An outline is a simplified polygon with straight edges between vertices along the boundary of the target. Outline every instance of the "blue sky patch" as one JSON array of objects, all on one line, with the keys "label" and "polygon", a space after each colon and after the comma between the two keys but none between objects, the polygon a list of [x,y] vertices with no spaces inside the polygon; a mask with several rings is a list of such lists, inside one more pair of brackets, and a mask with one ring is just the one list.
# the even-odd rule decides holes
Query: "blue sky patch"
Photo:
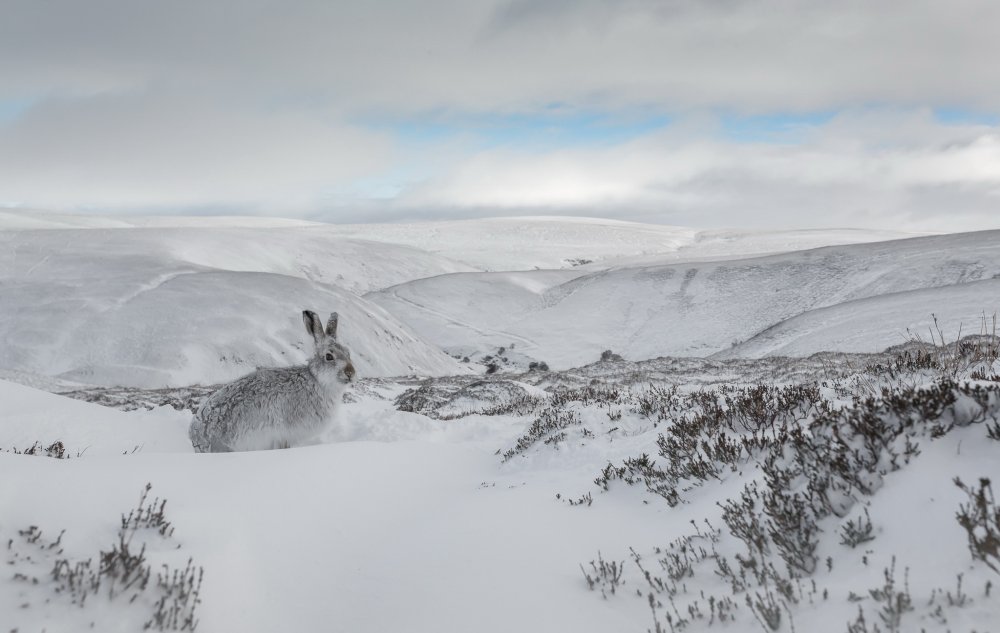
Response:
[{"label": "blue sky patch", "polygon": [[935,119],[940,123],[954,125],[975,125],[996,126],[1000,125],[1000,114],[955,108],[939,108],[934,110]]},{"label": "blue sky patch", "polygon": [[790,114],[777,113],[773,114],[749,116],[723,115],[721,119],[722,136],[728,141],[746,143],[786,143],[800,141],[802,133],[826,124],[837,114],[833,111]]},{"label": "blue sky patch", "polygon": [[33,106],[36,101],[35,99],[23,98],[21,99],[0,99],[0,125],[6,124],[12,122],[20,117]]}]

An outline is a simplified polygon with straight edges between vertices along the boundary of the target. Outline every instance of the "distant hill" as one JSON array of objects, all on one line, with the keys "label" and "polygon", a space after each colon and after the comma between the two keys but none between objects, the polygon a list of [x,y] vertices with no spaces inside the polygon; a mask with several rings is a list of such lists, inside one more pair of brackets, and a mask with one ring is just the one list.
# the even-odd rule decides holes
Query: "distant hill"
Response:
[{"label": "distant hill", "polygon": [[[623,267],[564,278],[553,272],[465,273],[409,282],[367,296],[431,341],[458,353],[485,352],[514,343],[518,352],[563,368],[594,361],[605,348],[635,360],[665,355],[708,356],[732,349],[733,354],[806,353],[822,350],[870,351],[902,342],[906,327],[926,328],[933,311],[955,334],[961,321],[967,331],[979,323],[978,314],[1000,310],[1000,296],[987,285],[968,285],[1000,276],[1000,230],[821,248],[747,259]],[[839,323],[849,324],[850,337],[832,336]],[[818,334],[814,342],[794,325],[805,329],[806,325]],[[767,335],[766,347],[761,338],[740,348],[739,343]],[[858,306],[866,306],[865,318],[859,318]],[[912,293],[904,302],[897,293]]]}]

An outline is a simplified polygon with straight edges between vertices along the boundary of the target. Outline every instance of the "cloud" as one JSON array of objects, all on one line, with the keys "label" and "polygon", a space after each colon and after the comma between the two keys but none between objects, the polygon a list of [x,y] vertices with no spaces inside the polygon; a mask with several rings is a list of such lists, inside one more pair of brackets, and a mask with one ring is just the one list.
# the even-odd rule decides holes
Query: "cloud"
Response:
[{"label": "cloud", "polygon": [[500,209],[507,213],[523,211],[599,214],[610,210],[622,217],[698,226],[827,226],[831,224],[921,230],[950,230],[1000,227],[1000,128],[986,125],[944,125],[928,111],[900,111],[894,109],[843,114],[798,134],[795,142],[746,142],[727,140],[723,133],[707,134],[702,120],[693,135],[681,122],[653,135],[611,147],[559,150],[538,154],[505,149],[484,151],[453,166],[448,172],[403,191],[395,204],[419,209]]},{"label": "cloud", "polygon": [[309,111],[268,111],[238,103],[221,104],[188,96],[142,94],[53,101],[35,108],[10,125],[0,127],[0,203],[56,208],[71,208],[89,205],[117,209],[220,207],[242,208],[244,212],[313,210],[321,203],[326,192],[387,165],[392,145],[384,134],[366,132],[345,125],[333,116],[323,117]]},{"label": "cloud", "polygon": [[[937,122],[932,111],[1000,113],[999,4],[992,0],[843,0],[440,0],[352,3],[324,0],[177,0],[172,2],[107,0],[5,0],[0,37],[0,203],[45,207],[186,210],[204,208],[345,218],[578,211],[699,225],[866,224],[905,221],[917,226],[973,227],[994,224],[997,192],[997,125]],[[619,117],[671,122],[585,142],[534,131],[535,122],[555,111],[582,122],[593,112],[601,122]],[[445,134],[413,146],[391,122],[465,127],[463,134]],[[474,121],[523,121],[521,132],[501,143],[495,128],[488,144]],[[774,135],[754,115],[800,120],[793,130]],[[755,123],[737,134],[724,123],[734,118]]]},{"label": "cloud", "polygon": [[821,0],[520,0],[514,2],[443,0],[350,3],[310,0],[287,3],[229,0],[156,2],[7,0],[0,29],[0,97],[40,91],[73,95],[171,84],[254,97],[283,95],[336,104],[343,110],[411,113],[431,110],[524,111],[554,103],[602,109],[643,106],[676,110],[709,107],[747,112],[824,110],[874,103],[1000,109],[1000,41],[993,26],[1000,22],[1000,5],[990,0],[906,0],[825,2]]}]

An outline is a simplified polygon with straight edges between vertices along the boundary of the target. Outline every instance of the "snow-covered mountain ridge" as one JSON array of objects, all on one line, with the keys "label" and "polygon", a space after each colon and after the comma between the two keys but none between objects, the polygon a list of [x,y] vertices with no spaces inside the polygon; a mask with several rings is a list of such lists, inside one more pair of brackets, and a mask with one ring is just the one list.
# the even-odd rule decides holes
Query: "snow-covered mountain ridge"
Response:
[{"label": "snow-covered mountain ridge", "polygon": [[[0,369],[38,374],[63,380],[147,387],[218,383],[254,369],[303,361],[308,347],[297,316],[303,308],[344,313],[346,342],[357,350],[360,371],[375,376],[464,373],[480,364],[499,349],[514,368],[541,361],[563,368],[591,362],[607,349],[634,359],[670,355],[805,353],[826,349],[876,350],[899,342],[907,327],[924,327],[932,311],[950,324],[996,310],[982,288],[966,284],[999,274],[995,232],[873,242],[898,233],[851,231],[706,231],[587,218],[513,218],[401,224],[337,226],[255,218],[116,218],[56,216],[13,210],[0,217],[0,285],[5,309],[0,315]],[[858,300],[868,300],[877,312],[882,296],[893,306],[880,318],[857,322],[855,311],[819,320],[805,315]],[[936,306],[935,288],[950,288],[946,308]],[[844,242],[868,242],[806,250],[800,248]],[[834,320],[854,322],[846,335]],[[899,293],[918,292],[915,299],[903,299]],[[768,344],[751,341],[759,333]]]},{"label": "snow-covered mountain ridge", "polygon": [[[606,348],[636,360],[658,356],[705,356],[722,352],[784,322],[824,308],[831,319],[813,322],[813,339],[798,332],[800,354],[824,350],[873,352],[905,341],[907,327],[923,332],[935,312],[954,336],[962,323],[966,332],[979,325],[983,312],[989,315],[1000,309],[995,279],[1000,276],[1000,231],[977,232],[831,247],[744,259],[620,267],[567,278],[553,272],[463,273],[413,281],[366,296],[412,326],[427,339],[459,353],[485,352],[514,344],[517,351],[561,369],[591,362]],[[867,319],[854,319],[852,337],[836,334],[837,320],[858,316],[849,306],[840,313],[830,312],[837,305],[848,306],[861,299],[870,302]],[[771,347],[736,347],[732,353],[760,354],[782,349],[782,340],[773,329],[768,335]]]}]

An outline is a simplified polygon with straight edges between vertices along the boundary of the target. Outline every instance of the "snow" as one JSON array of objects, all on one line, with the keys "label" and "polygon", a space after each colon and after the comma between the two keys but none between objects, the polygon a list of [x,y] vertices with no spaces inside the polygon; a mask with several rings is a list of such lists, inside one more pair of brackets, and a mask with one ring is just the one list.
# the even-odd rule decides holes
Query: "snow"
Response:
[{"label": "snow", "polygon": [[[874,352],[915,339],[940,342],[941,334],[948,343],[970,334],[994,334],[994,317],[1000,309],[1000,279],[993,278],[953,285],[885,294],[846,302],[805,312],[778,323],[738,345],[717,355],[721,358],[739,357],[754,358],[765,356],[805,356],[825,350],[852,352]],[[943,328],[940,334],[936,331],[931,315],[937,316]]]},{"label": "snow", "polygon": [[[366,439],[291,450],[223,455],[193,455],[186,438],[186,415],[171,411],[124,413],[0,382],[0,399],[17,407],[0,428],[3,443],[23,448],[34,439],[49,440],[57,431],[70,450],[89,446],[82,457],[63,461],[0,453],[0,480],[31,482],[31,486],[0,486],[0,507],[5,508],[0,534],[28,524],[67,527],[71,537],[108,533],[118,513],[132,506],[144,483],[154,482],[154,493],[166,498],[180,544],[213,574],[202,595],[205,605],[199,630],[315,630],[326,623],[345,630],[370,631],[401,629],[409,631],[555,629],[568,625],[606,630],[622,624],[622,613],[594,600],[581,600],[578,563],[611,534],[648,541],[669,525],[666,513],[650,513],[649,521],[627,524],[613,511],[582,515],[552,502],[560,484],[577,485],[577,472],[556,473],[542,485],[527,484],[523,473],[498,473],[494,454],[498,445],[520,431],[519,426],[488,421],[459,430],[443,425],[428,435],[423,416],[395,412],[385,401],[358,403],[347,417],[378,417],[369,435],[382,435],[382,442]],[[561,571],[553,577],[533,572],[539,566]],[[121,456],[140,437],[143,450]],[[407,439],[413,426],[423,429],[417,439]],[[17,609],[0,604],[0,613],[17,614]],[[557,542],[538,536],[561,533]],[[497,604],[518,605],[518,609],[497,609]],[[645,621],[636,613],[634,625]]]},{"label": "snow", "polygon": [[689,261],[706,258],[717,259],[806,249],[829,245],[897,239],[914,235],[901,232],[840,229],[771,231],[705,230],[594,218],[533,216],[470,220],[389,224],[338,225],[337,230],[341,235],[407,245],[463,262],[482,270],[497,271],[565,268],[579,265],[592,270],[620,264],[635,264],[652,261]]},{"label": "snow", "polygon": [[[840,246],[744,259],[620,267],[579,275],[572,271],[527,271],[518,273],[463,273],[413,281],[365,296],[411,326],[426,339],[449,351],[475,348],[484,352],[515,342],[519,351],[561,369],[595,361],[606,348],[635,360],[665,355],[698,356],[726,353],[756,356],[767,353],[807,354],[822,350],[876,351],[905,342],[907,326],[924,332],[935,313],[951,334],[979,327],[981,315],[1000,311],[998,296],[985,282],[1000,275],[1000,231],[982,232]],[[797,337],[808,322],[812,331],[822,328],[823,316],[829,316],[830,335],[783,348],[784,336]],[[768,342],[766,349],[759,344],[730,348],[759,335]],[[873,300],[863,318],[857,301]],[[895,307],[880,313],[880,306]]]},{"label": "snow", "polygon": [[[176,532],[163,538],[149,529],[136,534],[152,567],[204,567],[198,631],[653,631],[672,607],[666,592],[651,612],[646,595],[652,590],[630,557],[661,574],[659,562],[676,539],[707,528],[704,519],[721,532],[711,551],[733,562],[740,545],[721,518],[721,506],[752,482],[765,485],[761,462],[752,457],[715,478],[680,482],[675,507],[641,485],[595,483],[600,471],[645,453],[662,465],[687,463],[658,454],[658,438],[678,423],[641,412],[640,404],[655,388],[661,395],[714,393],[717,402],[759,382],[815,385],[828,417],[881,389],[935,388],[950,369],[868,375],[858,368],[894,362],[892,354],[856,355],[924,335],[934,313],[949,342],[1000,310],[1000,231],[900,239],[900,234],[849,231],[702,231],[571,217],[342,227],[261,219],[124,219],[0,212],[0,543],[5,543],[5,574],[0,576],[0,631],[142,630],[155,586],[132,603],[102,593],[76,605],[55,590],[54,561],[96,559],[116,542],[121,517],[150,482]],[[984,476],[1000,482],[999,444],[986,433],[1000,416],[994,359],[964,395],[941,410],[937,428],[921,405],[916,451],[897,469],[872,474],[882,484],[870,495],[841,492],[853,504],[846,516],[819,520],[818,569],[787,606],[779,631],[844,630],[863,608],[870,627],[882,621],[872,591],[895,558],[897,581],[913,596],[901,630],[991,630],[1000,617],[997,589],[988,597],[984,586],[998,576],[980,561],[973,561],[964,529],[955,521],[966,495],[951,480],[957,476],[974,486]],[[301,323],[301,309],[340,313],[339,337],[350,349],[360,377],[318,444],[264,452],[195,455],[187,437],[192,408],[214,385],[250,371],[304,362],[311,342]],[[734,597],[736,621],[710,624],[686,610],[733,593],[708,560],[698,564],[674,598],[688,630],[761,631],[744,600],[757,586]],[[598,556],[625,563],[622,586],[604,599],[583,577]],[[876,539],[853,550],[839,542],[843,523],[868,509]],[[572,416],[563,436],[554,431],[504,458],[549,410]],[[453,356],[504,358],[500,375],[480,376]],[[567,371],[502,374],[537,359]],[[947,601],[960,573],[968,600]],[[58,440],[69,459],[46,458],[44,449]],[[400,410],[415,394],[433,395],[413,412]],[[606,348],[635,361],[596,361]],[[44,547],[28,542],[26,529],[37,525]],[[560,400],[566,389],[581,390],[575,399]],[[66,529],[58,548],[45,545]]]},{"label": "snow", "polygon": [[0,232],[0,279],[4,304],[0,319],[0,368],[54,376],[71,381],[151,387],[224,382],[259,367],[305,362],[301,310],[338,311],[344,316],[344,337],[366,375],[445,374],[466,371],[452,360],[356,293],[417,277],[467,269],[460,265],[404,247],[339,239],[309,228],[277,229],[103,229]]},{"label": "snow", "polygon": [[17,448],[24,451],[37,441],[46,446],[61,440],[74,457],[78,451],[89,457],[116,456],[140,446],[144,453],[175,452],[188,452],[192,450],[186,436],[187,418],[168,407],[150,411],[123,412],[0,380],[0,399],[4,404],[3,414],[0,418],[0,449]]},{"label": "snow", "polygon": [[260,366],[283,366],[304,363],[312,352],[301,318],[302,306],[341,314],[340,337],[352,352],[357,370],[368,376],[459,373],[465,370],[455,361],[416,336],[376,306],[338,287],[275,274],[182,269],[170,274],[156,275],[137,267],[102,279],[99,274],[78,283],[13,283],[5,291],[6,303],[17,312],[6,317],[0,354],[11,367],[85,383],[152,387],[218,383],[231,380]]},{"label": "snow", "polygon": [[334,284],[358,294],[421,278],[442,274],[475,270],[469,266],[404,246],[341,238],[328,227],[248,228],[243,227],[96,229],[29,231],[0,231],[0,278],[21,278],[39,282],[49,279],[86,279],[88,275],[105,275],[140,265],[163,273],[177,269],[203,268],[241,272],[267,272],[327,284]]},{"label": "snow", "polygon": [[[11,409],[0,421],[2,446],[63,439],[71,460],[0,453],[0,481],[18,483],[0,486],[0,537],[20,543],[15,531],[35,524],[53,536],[65,527],[65,556],[84,558],[113,543],[118,516],[134,506],[142,486],[151,481],[176,531],[173,540],[149,549],[151,563],[183,564],[190,557],[206,570],[198,614],[200,631],[338,630],[431,632],[536,630],[641,631],[652,627],[642,578],[630,570],[619,593],[606,599],[588,589],[579,570],[600,553],[608,560],[627,560],[632,547],[654,565],[653,547],[664,547],[704,518],[722,526],[716,502],[735,495],[754,469],[685,491],[687,502],[672,508],[656,496],[624,487],[605,494],[591,482],[604,464],[647,449],[658,433],[649,421],[627,412],[610,435],[593,441],[541,448],[502,464],[496,453],[521,435],[530,417],[474,415],[446,422],[395,410],[388,398],[402,387],[384,382],[349,404],[324,444],[277,451],[195,455],[185,439],[188,414],[167,408],[125,413],[0,381],[0,397]],[[986,629],[997,615],[995,599],[983,598],[983,585],[993,572],[972,563],[954,512],[963,498],[950,479],[956,475],[971,483],[983,476],[999,476],[994,443],[982,441],[982,425],[973,425],[933,442],[920,442],[921,454],[901,472],[892,473],[871,501],[870,514],[877,527],[875,542],[853,551],[837,544],[837,522],[827,522],[819,554],[836,557],[833,570],[817,576],[830,598],[794,608],[796,630],[836,630],[855,617],[857,607],[846,596],[879,586],[893,555],[921,611],[905,620],[934,628],[923,607],[935,589],[954,586],[955,573],[963,573],[972,604],[946,613],[953,630]],[[0,623],[9,628],[84,631],[96,620],[98,630],[139,628],[138,619],[100,596],[91,599],[86,610],[47,594],[48,558],[31,564],[19,559],[13,570],[42,577],[40,589],[0,579]],[[698,579],[712,593],[728,591],[710,570],[700,569]],[[580,410],[588,426],[609,426],[602,408]],[[740,621],[726,630],[755,631],[758,625],[744,607]],[[565,502],[588,491],[594,504],[574,507]],[[698,593],[694,590],[677,597],[681,607]],[[869,598],[865,600],[870,618],[877,618]]]}]

